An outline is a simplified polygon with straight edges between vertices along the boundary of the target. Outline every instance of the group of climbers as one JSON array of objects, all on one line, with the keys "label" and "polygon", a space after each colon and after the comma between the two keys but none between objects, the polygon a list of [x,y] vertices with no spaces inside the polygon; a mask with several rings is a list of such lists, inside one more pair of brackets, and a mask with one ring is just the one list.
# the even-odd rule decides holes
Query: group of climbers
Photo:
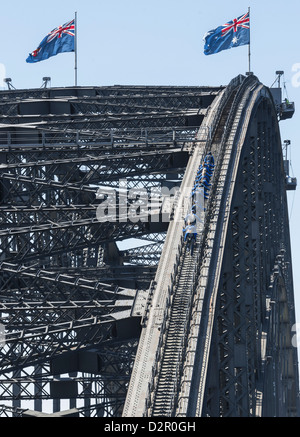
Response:
[{"label": "group of climbers", "polygon": [[191,195],[192,199],[192,206],[190,211],[185,218],[185,226],[183,230],[184,234],[184,241],[188,242],[187,249],[191,248],[191,255],[193,250],[194,244],[196,240],[197,234],[197,220],[201,221],[199,217],[196,214],[196,206],[197,204],[195,198],[198,193],[202,195],[204,199],[208,199],[208,193],[211,185],[210,181],[214,170],[214,159],[210,151],[205,157],[202,164],[199,167]]},{"label": "group of climbers", "polygon": [[210,185],[210,180],[212,176],[214,168],[214,159],[211,153],[212,152],[209,152],[204,159],[203,163],[200,165],[198,170],[197,175],[194,186],[192,192],[192,196],[193,196],[198,192],[203,192],[204,198],[208,200],[208,194]]}]

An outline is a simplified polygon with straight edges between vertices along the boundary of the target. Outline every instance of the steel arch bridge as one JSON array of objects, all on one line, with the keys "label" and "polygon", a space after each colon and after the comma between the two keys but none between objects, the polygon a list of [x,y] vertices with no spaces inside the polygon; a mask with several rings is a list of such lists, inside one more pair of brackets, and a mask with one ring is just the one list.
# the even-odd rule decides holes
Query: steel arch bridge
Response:
[{"label": "steel arch bridge", "polygon": [[[235,77],[227,87],[142,87],[130,86],[61,88],[1,91],[0,96],[0,322],[2,326],[0,352],[0,416],[184,417],[299,416],[299,390],[297,350],[292,341],[295,316],[285,173],[279,126],[280,114],[270,91],[253,75]],[[212,154],[215,164],[201,214],[201,227],[192,253],[183,238],[184,219],[193,201],[192,191],[203,159],[208,153]]]}]

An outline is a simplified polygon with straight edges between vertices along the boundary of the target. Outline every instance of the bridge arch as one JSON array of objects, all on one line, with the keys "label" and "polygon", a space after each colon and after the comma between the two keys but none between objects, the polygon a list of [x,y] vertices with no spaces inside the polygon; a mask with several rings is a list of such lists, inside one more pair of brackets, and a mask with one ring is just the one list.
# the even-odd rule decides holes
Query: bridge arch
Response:
[{"label": "bridge arch", "polygon": [[[166,352],[174,346],[174,331],[164,327],[157,347],[160,351],[156,357],[143,414],[149,415],[202,416],[256,416],[267,414],[268,410],[259,408],[266,399],[263,391],[265,375],[263,369],[262,347],[265,341],[264,325],[269,279],[277,256],[283,248],[290,262],[289,234],[281,142],[277,114],[270,91],[254,76],[234,79],[207,116],[212,134],[204,149],[198,151],[202,158],[207,151],[213,152],[216,163],[210,197],[206,206],[205,223],[199,244],[199,257],[194,259],[197,264],[194,283],[189,285],[192,298],[185,311],[186,327],[181,334],[183,338],[177,347],[183,351],[176,356]],[[154,325],[148,327],[149,348],[155,349],[149,335]],[[181,252],[180,263],[187,269],[187,262]],[[186,288],[186,284],[178,287],[179,296]],[[177,325],[170,314],[169,326]],[[294,404],[287,414],[297,410],[298,406]],[[197,149],[189,160],[197,159]],[[295,367],[294,379],[298,381],[298,375]],[[164,316],[168,327],[168,311]],[[296,402],[297,396],[295,390],[292,397]],[[171,366],[171,360],[179,362]],[[291,288],[289,296],[294,295]]]},{"label": "bridge arch", "polygon": [[[274,405],[264,390],[268,390],[265,380],[264,359],[261,350],[265,340],[266,306],[268,301],[269,283],[273,267],[279,254],[284,248],[288,261],[286,272],[288,285],[289,307],[294,308],[293,299],[291,261],[285,187],[285,176],[283,167],[282,146],[276,111],[268,88],[262,88],[254,102],[238,164],[230,210],[230,217],[225,246],[225,257],[220,279],[216,309],[216,317],[212,343],[213,349],[210,360],[203,415],[224,416],[240,416],[275,415],[286,415],[293,414],[297,407],[296,397],[292,408],[271,411],[269,406]],[[286,341],[290,343],[293,318],[289,313],[289,334]],[[291,362],[291,346],[283,359]],[[290,369],[282,369],[282,378],[287,379]],[[268,333],[267,343],[272,344],[272,334]],[[294,377],[297,381],[297,369],[294,367]],[[294,391],[293,397],[297,391],[294,385],[290,390]],[[260,409],[262,401],[264,408]]]},{"label": "bridge arch", "polygon": [[[53,416],[149,416],[290,416],[299,414],[298,391],[297,350],[291,343],[294,311],[291,256],[281,141],[277,114],[269,90],[253,75],[235,77],[227,87],[136,87],[121,86],[1,91],[0,96],[0,320],[5,329],[5,344],[0,343],[0,404],[0,415],[25,416],[45,415],[45,403],[51,402]],[[196,176],[204,156],[212,152],[215,162],[201,224],[193,251],[189,251],[183,237],[184,218],[191,205],[191,190],[196,188]],[[109,192],[120,201],[113,220],[99,221],[96,214]],[[125,201],[125,212],[140,209],[133,192],[142,188],[152,201],[140,203],[141,219],[133,223],[124,212],[124,194],[130,192]],[[156,188],[176,189],[173,199],[157,195]],[[120,244],[129,240],[144,242],[125,249]],[[171,204],[167,221],[162,220],[169,200]],[[24,405],[29,399],[35,411],[29,411]],[[63,411],[62,398],[70,406]]]}]

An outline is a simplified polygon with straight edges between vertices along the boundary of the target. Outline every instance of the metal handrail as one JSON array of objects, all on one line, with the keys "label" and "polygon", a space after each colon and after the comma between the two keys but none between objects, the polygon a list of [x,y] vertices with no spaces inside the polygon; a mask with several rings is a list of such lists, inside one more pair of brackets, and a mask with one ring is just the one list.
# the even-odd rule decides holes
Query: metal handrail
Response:
[{"label": "metal handrail", "polygon": [[148,145],[159,143],[168,143],[173,144],[185,142],[194,143],[200,141],[195,137],[195,132],[199,132],[208,133],[208,127],[204,126],[179,127],[165,128],[120,129],[102,129],[95,131],[86,131],[74,130],[60,131],[38,128],[32,129],[18,125],[16,130],[11,130],[11,125],[6,128],[3,124],[0,130],[0,148],[7,146],[14,147],[38,147],[53,146],[56,144],[60,146],[84,146],[90,143],[94,145],[109,145],[111,146],[120,144],[140,143]]}]

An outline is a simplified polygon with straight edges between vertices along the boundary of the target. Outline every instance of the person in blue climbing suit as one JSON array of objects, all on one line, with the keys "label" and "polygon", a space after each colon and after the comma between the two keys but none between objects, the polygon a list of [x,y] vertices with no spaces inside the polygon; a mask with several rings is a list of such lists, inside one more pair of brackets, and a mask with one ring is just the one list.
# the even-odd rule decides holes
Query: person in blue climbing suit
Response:
[{"label": "person in blue climbing suit", "polygon": [[214,167],[214,159],[211,152],[209,152],[206,156],[204,160],[204,163]]},{"label": "person in blue climbing suit", "polygon": [[193,189],[191,195],[191,197],[195,196],[196,194],[203,195],[204,199],[208,199],[208,195],[207,190],[203,185],[199,184],[197,184]]},{"label": "person in blue climbing suit", "polygon": [[194,196],[197,192],[201,194],[201,190],[204,191],[204,197],[207,198],[207,192],[209,191],[209,187],[212,185],[209,183],[210,179],[206,177],[201,177],[197,180],[196,180],[192,191],[191,196]]},{"label": "person in blue climbing suit", "polygon": [[206,187],[207,187],[211,186],[210,181],[211,174],[204,169],[201,175],[196,181],[198,184],[202,184]]},{"label": "person in blue climbing suit", "polygon": [[191,251],[190,252],[192,255],[193,253],[194,245],[196,241],[197,235],[196,225],[189,225],[191,224],[187,225],[183,231],[185,232],[184,241],[186,242],[187,246],[187,252]]},{"label": "person in blue climbing suit", "polygon": [[205,158],[202,164],[199,166],[196,178],[194,188],[193,186],[192,196],[196,194],[202,186],[203,190],[204,188],[204,198],[207,199],[208,197],[208,193],[210,185],[211,187],[210,181],[213,172],[214,166],[214,159],[210,151],[209,153]]},{"label": "person in blue climbing suit", "polygon": [[197,219],[199,222],[203,222],[202,221],[196,214],[196,205],[193,205],[192,209],[191,210],[187,215],[184,220],[185,220],[185,222],[186,226],[190,224],[192,226],[196,226]]}]

